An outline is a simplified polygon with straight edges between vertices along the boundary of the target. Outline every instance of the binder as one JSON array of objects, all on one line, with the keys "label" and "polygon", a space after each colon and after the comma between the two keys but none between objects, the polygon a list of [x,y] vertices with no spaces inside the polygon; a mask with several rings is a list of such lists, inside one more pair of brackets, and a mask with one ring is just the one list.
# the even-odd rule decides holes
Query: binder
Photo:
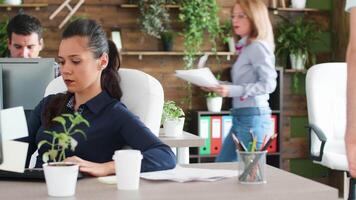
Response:
[{"label": "binder", "polygon": [[211,116],[211,154],[214,155],[218,154],[220,152],[222,140],[222,116]]},{"label": "binder", "polygon": [[211,144],[210,146],[210,116],[201,116],[199,120],[199,136],[205,139],[205,143],[204,146],[200,147],[199,148],[199,154],[202,155],[208,155],[211,153],[210,148]]},{"label": "binder", "polygon": [[222,144],[223,142],[228,135],[232,126],[232,116],[230,115],[224,115],[226,116],[222,116]]},{"label": "binder", "polygon": [[[270,145],[267,149],[268,153],[272,153],[277,152],[277,145],[278,135],[277,138],[272,141]],[[277,133],[277,129],[278,131],[277,127],[278,123],[277,118],[278,120],[277,115],[273,115],[271,116],[273,127],[273,133]]]}]

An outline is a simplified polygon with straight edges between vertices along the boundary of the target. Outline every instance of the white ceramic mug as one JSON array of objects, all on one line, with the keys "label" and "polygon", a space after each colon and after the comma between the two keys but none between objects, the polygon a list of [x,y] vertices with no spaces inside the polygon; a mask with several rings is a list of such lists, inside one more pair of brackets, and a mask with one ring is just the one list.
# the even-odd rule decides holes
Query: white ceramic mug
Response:
[{"label": "white ceramic mug", "polygon": [[120,190],[137,190],[139,187],[140,174],[141,166],[142,155],[140,151],[136,150],[117,150],[114,155],[113,158],[115,161],[115,167],[117,182],[117,188]]}]

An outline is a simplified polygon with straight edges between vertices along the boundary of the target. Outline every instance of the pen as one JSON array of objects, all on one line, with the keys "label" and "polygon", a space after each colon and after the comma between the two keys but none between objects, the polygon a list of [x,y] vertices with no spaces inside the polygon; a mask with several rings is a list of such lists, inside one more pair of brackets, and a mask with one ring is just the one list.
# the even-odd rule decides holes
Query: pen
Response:
[{"label": "pen", "polygon": [[242,150],[240,147],[240,143],[234,134],[232,132],[232,137],[234,144],[235,142],[236,149],[241,150]]},{"label": "pen", "polygon": [[247,151],[247,149],[245,145],[241,142],[240,143],[238,139],[232,132],[232,137],[235,144],[235,145],[238,144],[242,147],[242,150]]},{"label": "pen", "polygon": [[261,150],[262,151],[268,150],[267,149],[271,143],[277,136],[276,132],[275,134],[271,136],[267,142],[263,147]]}]

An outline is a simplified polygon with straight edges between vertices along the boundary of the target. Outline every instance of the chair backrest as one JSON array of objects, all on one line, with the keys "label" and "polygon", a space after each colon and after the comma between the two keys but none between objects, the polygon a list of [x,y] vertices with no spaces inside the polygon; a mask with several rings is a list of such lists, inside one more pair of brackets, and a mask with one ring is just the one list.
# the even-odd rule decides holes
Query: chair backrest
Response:
[{"label": "chair backrest", "polygon": [[[141,71],[134,69],[120,68],[118,72],[121,79],[120,86],[122,90],[123,94],[121,101],[125,104],[130,111],[139,117],[142,122],[158,137],[159,132],[161,117],[163,109],[164,97],[164,92],[162,87],[159,81],[150,75]],[[65,92],[67,89],[63,80],[61,76],[50,82],[45,91],[45,96],[58,93]]]},{"label": "chair backrest", "polygon": [[[339,151],[337,152],[344,155],[344,147],[345,149],[344,139],[346,124],[346,91],[347,69],[346,63],[322,63],[324,64],[319,64],[312,67],[308,70],[306,78],[306,90],[308,113],[309,124],[314,124],[323,132],[327,139],[325,146],[326,151]],[[311,134],[311,155],[318,155],[320,151],[320,143],[315,134]]]}]

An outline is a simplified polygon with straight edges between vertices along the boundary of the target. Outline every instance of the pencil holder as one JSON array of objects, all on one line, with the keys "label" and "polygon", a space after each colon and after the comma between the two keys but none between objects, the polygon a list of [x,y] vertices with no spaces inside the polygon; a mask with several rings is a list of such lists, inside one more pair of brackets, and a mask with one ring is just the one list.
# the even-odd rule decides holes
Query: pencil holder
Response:
[{"label": "pencil holder", "polygon": [[266,165],[266,157],[267,151],[246,152],[237,150],[239,166],[239,174],[238,179],[240,183],[247,184],[257,184],[266,183],[265,169]]}]

